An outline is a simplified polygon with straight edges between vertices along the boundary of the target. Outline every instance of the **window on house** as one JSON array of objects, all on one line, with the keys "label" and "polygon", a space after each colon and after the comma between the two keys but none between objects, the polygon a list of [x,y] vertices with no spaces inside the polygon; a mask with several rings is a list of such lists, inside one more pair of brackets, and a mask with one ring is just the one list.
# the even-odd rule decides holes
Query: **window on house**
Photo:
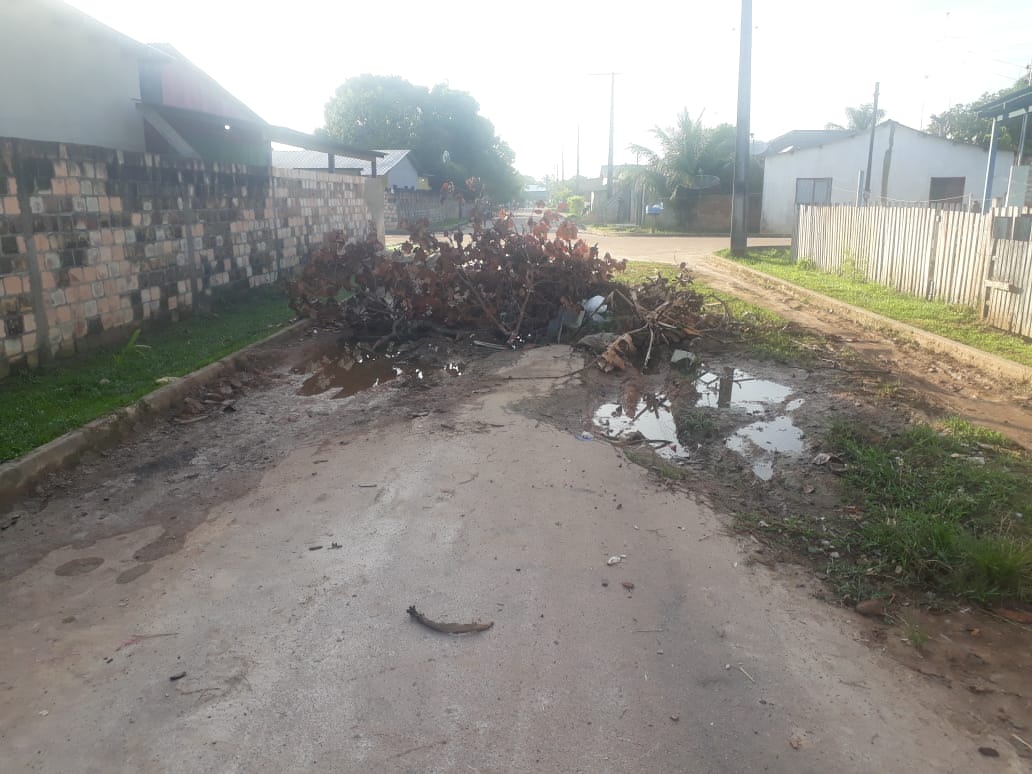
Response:
[{"label": "window on house", "polygon": [[796,178],[796,204],[827,204],[831,202],[832,178]]},{"label": "window on house", "polygon": [[1024,215],[1016,217],[1014,222],[1012,238],[1018,241],[1032,241],[1032,215]]},{"label": "window on house", "polygon": [[965,177],[932,177],[930,183],[929,204],[962,204],[964,195],[965,183]]}]

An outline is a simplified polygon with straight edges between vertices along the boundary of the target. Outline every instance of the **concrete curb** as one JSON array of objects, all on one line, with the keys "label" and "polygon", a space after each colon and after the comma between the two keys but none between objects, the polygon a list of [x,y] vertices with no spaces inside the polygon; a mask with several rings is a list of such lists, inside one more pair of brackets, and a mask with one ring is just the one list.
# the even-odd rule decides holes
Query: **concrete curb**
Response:
[{"label": "concrete curb", "polygon": [[135,428],[156,418],[159,413],[183,401],[190,393],[215,380],[239,370],[247,357],[259,348],[302,331],[312,323],[305,319],[297,322],[150,393],[130,405],[98,418],[47,443],[14,460],[0,464],[0,506],[6,505],[47,474],[74,464],[86,451],[110,447],[131,433]]},{"label": "concrete curb", "polygon": [[709,256],[707,260],[742,277],[782,291],[813,304],[833,311],[867,328],[887,328],[914,339],[922,348],[951,356],[964,363],[985,370],[998,377],[1019,382],[1032,382],[1032,368],[881,315],[826,296],[718,256]]}]

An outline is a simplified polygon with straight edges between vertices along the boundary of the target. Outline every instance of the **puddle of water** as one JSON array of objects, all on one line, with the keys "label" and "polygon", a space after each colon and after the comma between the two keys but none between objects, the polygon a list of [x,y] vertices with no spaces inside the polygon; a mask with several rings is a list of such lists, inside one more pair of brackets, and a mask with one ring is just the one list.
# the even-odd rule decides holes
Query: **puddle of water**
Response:
[{"label": "puddle of water", "polygon": [[[306,396],[318,395],[333,389],[337,390],[332,399],[344,398],[393,380],[408,373],[422,381],[430,370],[418,364],[402,363],[387,357],[366,357],[359,359],[345,355],[335,360],[324,359],[315,364],[315,372],[306,379],[297,393]],[[440,371],[450,376],[461,376],[465,369],[465,364],[460,362],[448,362]]]},{"label": "puddle of water", "polygon": [[739,454],[752,463],[752,469],[755,475],[762,480],[767,481],[773,477],[774,467],[774,460],[777,454],[799,455],[803,450],[804,446],[803,434],[793,423],[790,417],[783,415],[769,421],[756,422],[739,429],[725,441],[725,447]]},{"label": "puddle of water", "polygon": [[[793,388],[776,382],[755,378],[745,372],[736,370],[734,374],[734,383],[731,390],[730,407],[752,412],[762,412],[769,404],[781,404],[793,392]],[[698,406],[715,408],[719,406],[721,375],[712,372],[708,372],[701,375],[696,381],[695,386],[700,396],[697,403]]]},{"label": "puddle of water", "polygon": [[104,559],[100,557],[87,557],[83,558],[74,559],[64,563],[58,567],[54,571],[56,575],[65,577],[79,575],[88,573],[95,569],[104,563]]},{"label": "puddle of water", "polygon": [[798,409],[805,403],[805,399],[799,398],[788,402],[785,407],[785,409],[788,413],[794,411]]},{"label": "puddle of water", "polygon": [[396,378],[405,371],[389,359],[373,358],[361,360],[353,359],[346,356],[338,360],[320,363],[314,374],[305,380],[299,391],[299,395],[310,396],[320,394],[336,388],[338,392],[331,397],[335,399],[350,396]]},{"label": "puddle of water", "polygon": [[687,459],[690,455],[678,440],[676,427],[669,401],[662,396],[658,396],[651,409],[644,399],[639,401],[633,416],[626,414],[619,403],[607,403],[599,407],[594,414],[594,424],[603,429],[610,439],[628,438],[637,433],[645,439],[665,442],[651,445],[659,456],[669,459]]}]

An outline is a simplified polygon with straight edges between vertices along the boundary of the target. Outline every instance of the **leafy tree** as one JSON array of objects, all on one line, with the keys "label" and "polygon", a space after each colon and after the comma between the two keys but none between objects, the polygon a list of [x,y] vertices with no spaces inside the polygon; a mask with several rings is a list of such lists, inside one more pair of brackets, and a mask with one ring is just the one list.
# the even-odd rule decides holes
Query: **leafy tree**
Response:
[{"label": "leafy tree", "polygon": [[413,162],[419,171],[429,177],[433,187],[438,188],[448,180],[456,183],[456,190],[464,190],[463,181],[477,176],[482,181],[485,193],[499,203],[518,197],[522,182],[513,168],[515,155],[509,146],[497,136],[492,123],[479,114],[479,105],[471,95],[439,83],[431,89],[415,85],[397,76],[377,76],[366,74],[349,79],[339,87],[325,109],[325,133],[348,144],[369,148],[411,148]]},{"label": "leafy tree", "polygon": [[[825,129],[841,129],[859,131],[870,129],[873,117],[873,103],[865,103],[857,107],[849,107],[845,108],[845,112],[847,120],[845,125],[830,122],[825,125]],[[886,115],[886,111],[879,108],[877,116],[877,121],[881,121]]]},{"label": "leafy tree", "polygon": [[[979,117],[976,112],[977,106],[1003,97],[1011,93],[1028,87],[1028,82],[1022,78],[1011,87],[994,93],[986,92],[975,102],[957,105],[941,113],[932,116],[927,130],[932,134],[950,139],[972,143],[988,148],[991,130],[991,119]],[[1004,150],[1016,150],[1019,139],[1022,119],[1017,117],[998,123],[997,130],[999,147]],[[1025,153],[1027,157],[1032,152],[1032,126],[1026,135]]]}]

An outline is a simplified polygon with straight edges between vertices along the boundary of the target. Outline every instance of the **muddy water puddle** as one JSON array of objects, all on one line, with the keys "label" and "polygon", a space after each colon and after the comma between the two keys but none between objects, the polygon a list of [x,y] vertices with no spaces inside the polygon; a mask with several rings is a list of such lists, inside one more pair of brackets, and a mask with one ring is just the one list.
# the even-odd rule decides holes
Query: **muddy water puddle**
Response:
[{"label": "muddy water puddle", "polygon": [[620,403],[605,403],[597,409],[594,416],[595,425],[603,429],[610,439],[639,439],[651,446],[658,455],[670,459],[687,459],[689,455],[678,438],[676,424],[669,400],[660,394],[650,400],[642,399],[638,401],[633,414],[626,413]]},{"label": "muddy water puddle", "polygon": [[[759,378],[735,369],[725,369],[723,373],[705,372],[696,379],[695,388],[698,396],[693,406],[706,412],[728,412],[729,416],[748,417],[755,419],[723,437],[723,446],[742,457],[750,466],[757,478],[766,481],[773,478],[778,458],[782,456],[797,457],[805,451],[805,437],[793,421],[792,413],[805,406],[805,398],[793,398],[794,388],[775,381]],[[608,438],[640,442],[653,448],[659,456],[675,461],[686,461],[691,455],[678,436],[675,408],[661,393],[641,397],[632,414],[617,402],[602,404],[594,413],[594,424],[604,432]]]},{"label": "muddy water puddle", "polygon": [[742,410],[751,413],[764,413],[770,405],[782,403],[793,392],[793,388],[773,381],[756,378],[742,371],[734,371],[729,381],[727,373],[723,376],[712,372],[703,373],[696,381],[695,386],[699,394],[697,406],[714,408],[723,407]]},{"label": "muddy water puddle", "polygon": [[751,463],[753,473],[763,481],[773,479],[775,459],[778,454],[799,455],[804,449],[804,440],[802,432],[795,426],[790,416],[782,415],[771,421],[759,421],[739,429],[725,441],[725,446],[743,457]]},{"label": "muddy water puddle", "polygon": [[301,385],[298,394],[306,396],[320,395],[331,390],[337,390],[330,398],[339,399],[348,397],[404,376],[422,380],[431,373],[439,372],[449,376],[460,376],[464,370],[464,363],[452,362],[440,367],[402,361],[391,357],[355,357],[347,355],[337,358],[325,357],[316,363],[314,372]]}]

